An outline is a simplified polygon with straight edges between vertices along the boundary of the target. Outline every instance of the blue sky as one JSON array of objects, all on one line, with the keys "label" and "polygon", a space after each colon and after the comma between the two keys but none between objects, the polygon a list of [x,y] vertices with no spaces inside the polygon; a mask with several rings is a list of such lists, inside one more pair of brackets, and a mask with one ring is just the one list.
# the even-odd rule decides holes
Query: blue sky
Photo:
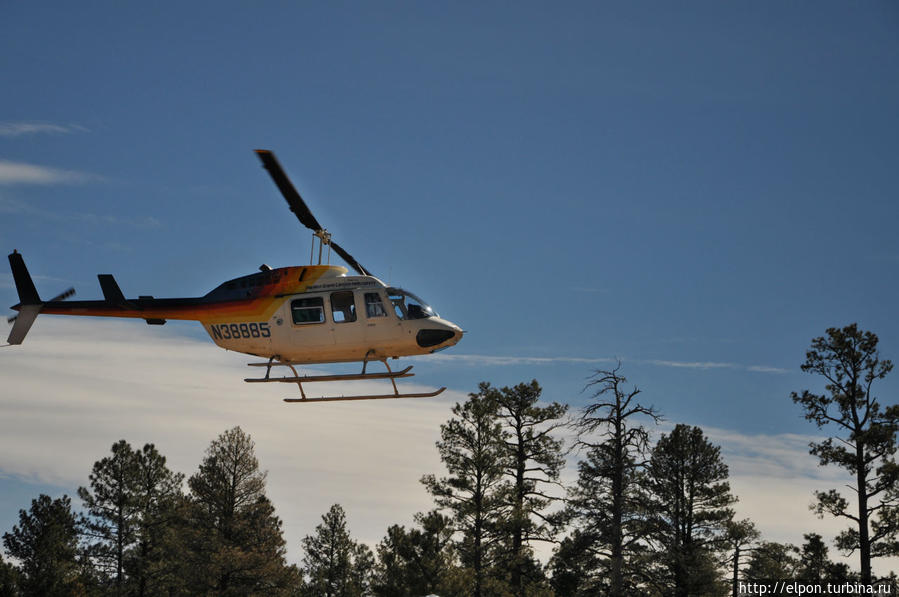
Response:
[{"label": "blue sky", "polygon": [[[126,295],[194,296],[267,263],[275,267],[307,263],[309,239],[251,152],[258,147],[273,149],[318,218],[361,263],[384,280],[410,288],[470,334],[439,358],[416,360],[421,384],[449,386],[460,397],[485,379],[499,385],[538,378],[548,398],[581,406],[585,376],[620,357],[625,373],[668,418],[730,433],[785,439],[815,432],[789,400],[789,391],[821,386],[798,369],[810,340],[828,328],[854,322],[879,334],[884,357],[899,359],[897,222],[899,218],[899,11],[895,3],[580,3],[553,6],[543,3],[156,3],[6,4],[0,11],[0,246],[22,252],[44,296],[75,285],[79,298],[100,298],[96,273],[114,273]],[[84,455],[84,470],[74,475],[0,462],[0,521],[11,520],[36,483],[60,491],[82,478],[102,452]],[[97,342],[112,330],[77,321],[60,328],[44,316],[14,358],[0,353],[0,375],[20,378],[22,358],[54,343],[50,330]],[[140,349],[172,340],[201,343],[204,333],[197,324],[171,323],[159,331],[118,322]],[[73,377],[22,386],[32,393],[90,384],[104,374],[51,362]],[[245,387],[239,360],[227,380],[249,410],[265,399]],[[0,278],[0,303],[17,303],[9,275]],[[881,399],[893,404],[899,384],[895,375],[881,385]],[[189,471],[220,427],[200,439],[198,452],[183,459]],[[123,433],[112,425],[98,443],[108,447]],[[0,401],[14,418],[20,394]],[[129,397],[119,395],[115,411],[127,417]],[[746,457],[746,444],[737,442],[733,458]],[[209,342],[209,363],[223,359]],[[299,427],[307,415],[288,410]],[[433,451],[430,439],[414,450]]]}]

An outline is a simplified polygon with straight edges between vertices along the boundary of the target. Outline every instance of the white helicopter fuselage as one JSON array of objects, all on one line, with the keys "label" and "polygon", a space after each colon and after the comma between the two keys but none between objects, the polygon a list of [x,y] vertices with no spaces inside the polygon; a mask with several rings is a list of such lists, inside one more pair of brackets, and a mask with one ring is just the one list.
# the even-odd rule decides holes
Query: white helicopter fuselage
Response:
[{"label": "white helicopter fuselage", "polygon": [[302,292],[276,296],[271,308],[263,319],[257,316],[231,320],[204,321],[203,325],[215,343],[225,349],[283,361],[306,364],[379,360],[432,353],[456,344],[464,334],[459,326],[441,318],[412,294],[402,290],[388,287],[377,278],[370,276],[346,276],[344,268],[331,266],[327,272]]}]

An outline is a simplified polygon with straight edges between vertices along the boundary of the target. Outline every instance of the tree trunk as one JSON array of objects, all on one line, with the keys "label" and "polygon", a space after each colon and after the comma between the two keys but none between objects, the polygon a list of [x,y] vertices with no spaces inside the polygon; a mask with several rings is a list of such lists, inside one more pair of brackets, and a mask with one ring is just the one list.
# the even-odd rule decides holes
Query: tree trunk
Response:
[{"label": "tree trunk", "polygon": [[737,597],[738,593],[738,577],[739,569],[740,547],[738,544],[735,549],[733,564],[732,589],[732,597]]},{"label": "tree trunk", "polygon": [[612,480],[612,513],[611,570],[610,587],[612,595],[623,595],[623,511],[624,459],[622,419],[620,413],[620,399],[619,401],[619,409],[616,414],[615,423],[615,470]]},{"label": "tree trunk", "polygon": [[864,467],[865,453],[860,441],[856,449],[858,496],[858,516],[860,563],[860,580],[863,585],[870,585],[872,580],[871,567],[871,550],[869,532],[867,500],[868,496]]}]

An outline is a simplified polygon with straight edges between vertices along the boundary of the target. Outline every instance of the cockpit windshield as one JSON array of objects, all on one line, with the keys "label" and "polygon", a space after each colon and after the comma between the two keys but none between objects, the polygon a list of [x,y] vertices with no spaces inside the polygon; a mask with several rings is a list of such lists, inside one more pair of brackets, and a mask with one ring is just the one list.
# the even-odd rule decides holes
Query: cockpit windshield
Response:
[{"label": "cockpit windshield", "polygon": [[438,314],[426,303],[414,294],[403,289],[391,287],[387,289],[387,293],[396,313],[397,317],[404,320],[421,319],[431,317],[438,317]]}]

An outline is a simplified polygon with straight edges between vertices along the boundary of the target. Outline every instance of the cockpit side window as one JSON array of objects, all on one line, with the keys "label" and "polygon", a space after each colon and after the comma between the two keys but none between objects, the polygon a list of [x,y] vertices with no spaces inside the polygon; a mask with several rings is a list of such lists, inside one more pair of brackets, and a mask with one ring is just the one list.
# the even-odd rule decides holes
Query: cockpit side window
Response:
[{"label": "cockpit side window", "polygon": [[347,323],[356,321],[356,313],[354,299],[354,293],[350,290],[331,293],[332,318],[335,323]]},{"label": "cockpit side window", "polygon": [[379,293],[376,292],[364,293],[366,309],[366,315],[368,318],[381,317],[386,317],[387,314],[385,310]]},{"label": "cockpit side window", "polygon": [[398,319],[403,320],[407,319],[404,299],[403,295],[392,291],[395,289],[389,289],[388,291],[389,297],[395,312]]},{"label": "cockpit side window", "polygon": [[325,321],[323,300],[322,297],[312,297],[293,300],[291,303],[291,308],[293,323],[298,324],[323,323]]}]

